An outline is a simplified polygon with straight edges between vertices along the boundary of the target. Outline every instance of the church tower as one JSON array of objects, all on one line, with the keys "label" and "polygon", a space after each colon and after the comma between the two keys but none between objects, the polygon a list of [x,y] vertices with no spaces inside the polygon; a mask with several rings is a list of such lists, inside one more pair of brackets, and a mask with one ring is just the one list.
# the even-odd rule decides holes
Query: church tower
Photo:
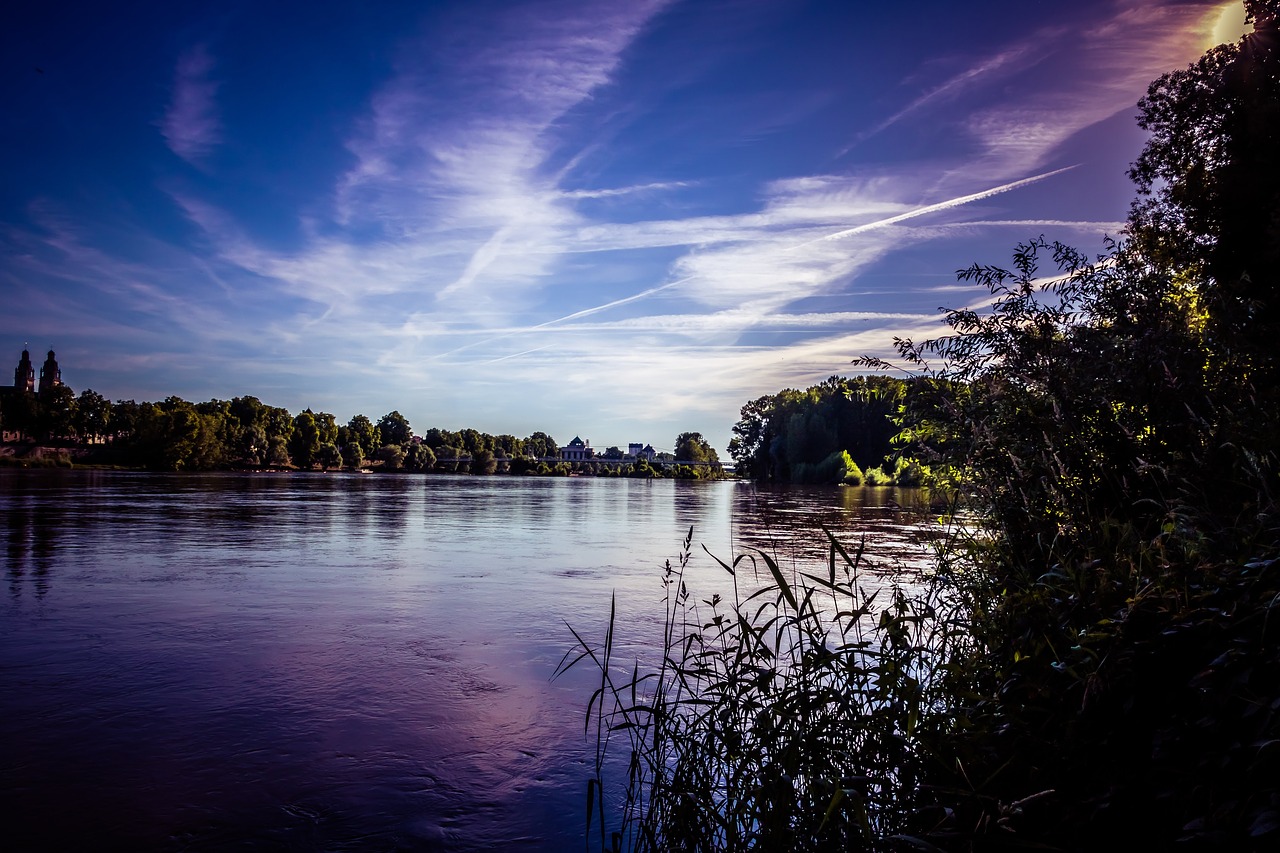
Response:
[{"label": "church tower", "polygon": [[33,392],[35,388],[35,379],[33,366],[30,357],[29,351],[24,349],[18,366],[15,370],[14,388],[20,392],[24,391],[29,392]]},{"label": "church tower", "polygon": [[48,391],[62,384],[60,372],[55,357],[55,352],[51,349],[49,352],[46,360],[40,371],[39,389],[39,395],[43,395]]}]

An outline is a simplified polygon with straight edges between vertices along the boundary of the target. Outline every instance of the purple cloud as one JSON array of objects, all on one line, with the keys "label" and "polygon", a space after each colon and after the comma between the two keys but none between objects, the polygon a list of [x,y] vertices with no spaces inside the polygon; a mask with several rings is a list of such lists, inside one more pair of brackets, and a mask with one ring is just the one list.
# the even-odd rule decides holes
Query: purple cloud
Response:
[{"label": "purple cloud", "polygon": [[170,149],[180,157],[199,167],[221,140],[222,132],[215,100],[219,84],[209,78],[214,67],[214,60],[203,45],[198,45],[182,55],[176,66],[171,99],[160,125],[160,129]]}]

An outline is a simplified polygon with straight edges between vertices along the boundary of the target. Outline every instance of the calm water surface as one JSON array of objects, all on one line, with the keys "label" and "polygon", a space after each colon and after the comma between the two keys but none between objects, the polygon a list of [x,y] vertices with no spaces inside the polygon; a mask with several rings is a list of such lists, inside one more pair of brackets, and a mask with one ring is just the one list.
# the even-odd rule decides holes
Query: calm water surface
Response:
[{"label": "calm water surface", "polygon": [[882,562],[925,560],[916,517],[897,508],[915,496],[886,490],[757,489],[748,484],[544,478],[323,475],[158,475],[81,471],[0,471],[0,533],[6,591],[0,599],[0,801],[5,849],[580,850],[591,748],[582,733],[591,673],[585,670],[553,682],[549,677],[571,641],[566,621],[590,637],[602,636],[610,595],[616,592],[626,655],[645,655],[660,634],[662,561],[675,556],[685,531],[696,529],[689,584],[695,593],[723,587],[725,575],[697,546],[701,543],[723,559],[752,547],[768,549],[784,565],[812,566],[824,558],[819,521],[854,543],[863,536]]}]

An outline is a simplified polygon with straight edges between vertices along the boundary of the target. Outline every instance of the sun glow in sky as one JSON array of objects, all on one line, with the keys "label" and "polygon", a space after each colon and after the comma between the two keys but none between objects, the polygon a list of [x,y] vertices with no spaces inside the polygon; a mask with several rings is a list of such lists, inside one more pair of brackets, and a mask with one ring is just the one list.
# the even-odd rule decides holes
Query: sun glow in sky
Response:
[{"label": "sun glow in sky", "polygon": [[938,333],[938,309],[976,302],[981,294],[955,284],[955,270],[976,261],[1005,264],[1015,243],[1042,234],[1096,252],[1120,228],[1132,192],[1123,172],[1143,144],[1133,106],[1156,75],[1190,64],[1209,42],[1235,38],[1242,26],[1221,3],[1126,0],[885,4],[791,0],[463,0],[404,3],[233,3],[25,4],[5,16],[0,116],[6,175],[0,185],[0,362],[53,345],[69,385],[119,399],[258,397],[274,405],[377,417],[398,408],[420,433],[430,427],[588,438],[598,447],[638,440],[668,449],[679,431],[700,431],[723,453],[741,404],[754,397],[848,373],[853,356],[890,354],[893,337]]}]

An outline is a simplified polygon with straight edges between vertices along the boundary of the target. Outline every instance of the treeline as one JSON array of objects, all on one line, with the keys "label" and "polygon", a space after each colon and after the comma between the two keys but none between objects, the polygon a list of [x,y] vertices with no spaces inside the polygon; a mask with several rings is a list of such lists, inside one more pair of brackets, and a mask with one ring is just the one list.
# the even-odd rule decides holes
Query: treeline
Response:
[{"label": "treeline", "polygon": [[916,460],[895,451],[893,441],[900,428],[895,419],[914,390],[910,381],[880,376],[845,378],[835,376],[804,391],[789,389],[751,401],[742,407],[740,420],[735,424],[729,450],[739,475],[764,482],[920,486],[930,472]]},{"label": "treeline", "polygon": [[451,431],[434,427],[417,437],[407,419],[395,410],[375,422],[361,413],[340,425],[332,413],[305,410],[297,415],[249,396],[195,403],[174,396],[159,402],[111,401],[89,389],[77,396],[64,384],[40,396],[25,392],[6,396],[0,414],[4,429],[47,443],[72,443],[91,447],[93,461],[164,471],[202,471],[232,469],[373,469],[385,472],[626,476],[701,479],[723,475],[716,453],[699,433],[682,433],[676,439],[676,454],[659,454],[653,459],[628,459],[616,448],[610,448],[602,458],[570,462],[559,461],[559,446],[549,433],[538,431],[524,438],[506,434],[496,436],[473,429]]}]

